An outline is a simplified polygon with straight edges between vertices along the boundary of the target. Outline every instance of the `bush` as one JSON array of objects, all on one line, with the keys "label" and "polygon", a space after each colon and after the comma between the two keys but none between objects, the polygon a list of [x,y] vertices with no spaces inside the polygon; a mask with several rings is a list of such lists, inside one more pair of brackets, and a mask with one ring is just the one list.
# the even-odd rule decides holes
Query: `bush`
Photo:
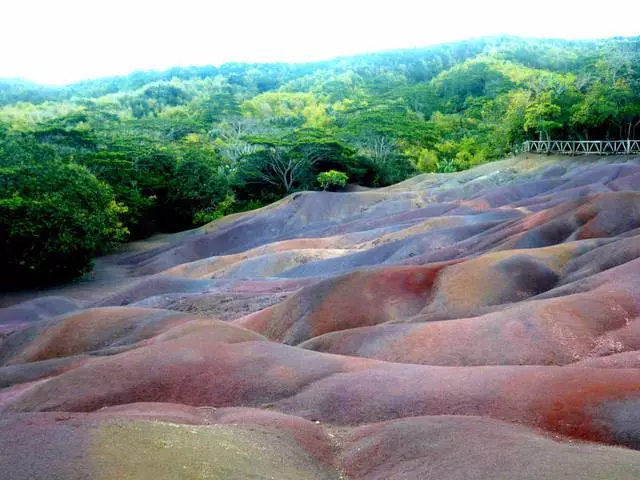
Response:
[{"label": "bush", "polygon": [[232,188],[232,176],[214,152],[207,149],[194,149],[193,151],[187,152],[177,167],[174,177],[169,185],[168,204],[172,211],[172,221],[174,229],[190,228],[194,224],[206,223],[215,219],[221,212],[231,208],[234,202]]},{"label": "bush", "polygon": [[124,209],[115,202],[110,187],[96,179],[86,168],[73,164],[66,164],[56,161],[48,161],[37,164],[26,164],[0,168],[0,267],[3,273],[0,279],[0,286],[15,288],[53,283],[69,280],[90,270],[93,257],[125,239],[128,232],[118,220]]},{"label": "bush", "polygon": [[216,206],[195,212],[193,216],[193,225],[202,225],[211,222],[231,213],[233,213],[236,200],[233,195],[227,195],[225,199],[219,202]]},{"label": "bush", "polygon": [[173,226],[172,212],[168,204],[169,186],[175,175],[177,162],[177,155],[173,150],[156,145],[140,138],[124,136],[116,142],[105,141],[105,150],[78,155],[68,159],[86,166],[97,178],[110,186],[114,193],[116,201],[127,207],[127,212],[122,219],[130,232],[130,239],[143,238],[157,232],[170,230]]},{"label": "bush", "polygon": [[380,187],[391,185],[404,180],[416,173],[415,168],[410,159],[402,155],[396,155],[381,164],[368,159],[369,171],[366,180],[363,184],[367,186]]},{"label": "bush", "polygon": [[317,177],[317,181],[323,188],[323,190],[327,190],[329,188],[341,188],[347,185],[348,177],[345,173],[334,170],[329,170],[329,171],[320,173]]},{"label": "bush", "polygon": [[98,153],[81,157],[78,162],[86,167],[100,180],[111,186],[116,201],[126,207],[127,211],[121,218],[124,224],[130,232],[130,238],[133,240],[144,237],[154,232],[157,222],[154,217],[157,201],[157,197],[153,193],[145,195],[142,190],[146,181],[145,174],[136,169],[134,162],[119,153],[105,152]]},{"label": "bush", "polygon": [[435,170],[436,173],[452,173],[464,170],[468,168],[467,164],[461,163],[456,159],[447,158],[438,160]]},{"label": "bush", "polygon": [[424,173],[434,172],[437,168],[438,161],[438,157],[435,151],[425,149],[421,149],[418,156],[416,163],[416,168],[419,172]]}]

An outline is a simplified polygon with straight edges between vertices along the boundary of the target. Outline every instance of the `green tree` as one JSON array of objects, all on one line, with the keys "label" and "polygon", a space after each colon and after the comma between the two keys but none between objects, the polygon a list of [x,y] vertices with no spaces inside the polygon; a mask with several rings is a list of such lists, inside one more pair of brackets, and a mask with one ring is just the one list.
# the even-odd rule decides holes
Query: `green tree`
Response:
[{"label": "green tree", "polygon": [[538,133],[540,140],[550,140],[550,134],[553,130],[563,126],[558,120],[562,109],[557,105],[552,102],[551,92],[543,92],[529,104],[525,111],[524,122],[524,127],[526,131],[532,130]]},{"label": "green tree", "polygon": [[146,182],[144,177],[146,173],[138,169],[134,161],[121,153],[109,152],[104,151],[78,158],[78,163],[84,165],[100,180],[110,185],[118,203],[126,207],[126,212],[121,215],[121,219],[129,231],[132,239],[139,239],[154,231],[153,213],[157,203],[157,198],[154,194],[145,193],[143,188]]},{"label": "green tree", "polygon": [[118,217],[124,209],[115,202],[110,187],[97,180],[85,167],[53,161],[40,163],[0,168],[0,240],[3,287],[22,287],[67,281],[90,270],[93,257],[125,239],[128,232],[123,226]]},{"label": "green tree", "polygon": [[231,171],[217,155],[214,149],[201,145],[194,145],[186,148],[181,159],[169,184],[168,203],[175,228],[187,228],[195,223],[204,223],[203,220],[210,220],[210,215],[221,211],[220,207],[226,200],[227,204],[222,205],[224,210],[229,210],[233,202],[229,200],[233,197],[232,186],[234,179]]},{"label": "green tree", "polygon": [[21,165],[31,163],[35,161],[44,162],[50,161],[56,158],[56,153],[53,147],[40,143],[33,135],[22,132],[15,132],[7,125],[0,122],[0,166]]},{"label": "green tree", "polygon": [[348,177],[345,173],[334,170],[329,170],[329,171],[318,174],[317,179],[318,182],[324,190],[326,190],[331,187],[333,188],[346,186],[348,181]]},{"label": "green tree", "polygon": [[313,180],[313,172],[317,170],[348,165],[353,157],[354,150],[346,146],[339,140],[326,134],[323,130],[313,129],[298,129],[292,133],[279,138],[259,137],[249,137],[248,141],[259,148],[256,152],[246,156],[240,166],[248,182],[262,182],[278,189],[285,193],[289,193],[299,187],[310,188]]}]

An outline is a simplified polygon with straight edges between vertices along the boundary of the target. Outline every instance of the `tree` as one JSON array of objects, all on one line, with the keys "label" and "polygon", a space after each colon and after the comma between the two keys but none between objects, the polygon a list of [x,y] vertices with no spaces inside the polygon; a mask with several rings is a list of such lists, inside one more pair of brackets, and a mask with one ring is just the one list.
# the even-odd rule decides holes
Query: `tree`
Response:
[{"label": "tree", "polygon": [[15,132],[7,125],[0,122],[0,166],[21,165],[37,161],[46,162],[56,158],[56,152],[52,146],[43,144],[36,139],[33,135],[21,132]]},{"label": "tree", "polygon": [[435,151],[425,149],[421,149],[418,155],[416,163],[416,168],[419,172],[424,173],[432,172],[436,169],[438,161],[438,157]]},{"label": "tree", "polygon": [[316,128],[326,126],[330,120],[326,112],[325,106],[317,100],[313,94],[309,93],[267,92],[245,101],[242,105],[242,112],[248,117],[268,122],[286,126]]},{"label": "tree", "polygon": [[534,130],[539,133],[539,139],[543,141],[543,136],[550,141],[550,132],[555,129],[563,126],[558,120],[562,109],[557,105],[553,103],[550,92],[543,92],[534,99],[525,110],[524,127],[526,131]]},{"label": "tree", "polygon": [[230,89],[225,88],[220,91],[202,94],[192,102],[191,107],[194,113],[194,117],[204,125],[210,125],[214,123],[220,122],[230,117],[238,116],[240,113],[240,107],[235,95]]},{"label": "tree", "polygon": [[117,217],[125,210],[115,202],[110,187],[97,180],[85,167],[54,161],[0,168],[0,262],[3,273],[1,281],[3,287],[20,287],[67,281],[90,270],[93,257],[125,239],[128,232]]},{"label": "tree", "polygon": [[209,137],[214,139],[214,142],[222,156],[234,163],[238,162],[243,157],[254,153],[258,150],[256,146],[246,141],[245,137],[258,134],[262,129],[260,125],[251,119],[247,119],[242,117],[231,117],[209,131]]},{"label": "tree", "polygon": [[429,119],[434,112],[441,108],[442,98],[437,95],[435,87],[430,83],[413,85],[397,91],[405,101],[410,110],[418,114],[424,119]]},{"label": "tree", "polygon": [[433,125],[429,122],[423,120],[417,115],[402,106],[392,105],[376,105],[365,108],[357,108],[351,111],[344,112],[340,121],[340,135],[346,139],[355,142],[369,141],[370,138],[385,137],[388,142],[398,142],[407,145],[414,145],[428,147],[434,143],[436,133]]},{"label": "tree", "polygon": [[470,97],[487,97],[492,98],[512,87],[512,81],[499,69],[500,64],[491,59],[482,58],[470,60],[454,67],[440,75],[434,82],[435,91],[444,99],[445,111],[453,113],[463,110],[465,101]]},{"label": "tree", "polygon": [[299,129],[281,138],[253,137],[248,139],[252,144],[258,146],[259,150],[245,157],[241,166],[249,182],[258,180],[280,189],[285,193],[289,193],[297,186],[310,186],[312,181],[312,174],[315,167],[329,168],[336,165],[345,165],[353,155],[354,151],[335,138],[326,135],[324,131],[316,129]]},{"label": "tree", "polygon": [[135,239],[141,238],[153,231],[153,210],[157,202],[157,196],[143,192],[144,181],[144,173],[137,169],[134,161],[120,153],[108,152],[100,152],[90,155],[84,155],[77,159],[78,163],[85,166],[100,180],[111,186],[116,201],[127,209],[120,217],[130,233],[130,238]]},{"label": "tree", "polygon": [[570,122],[572,127],[581,132],[584,137],[588,139],[590,130],[599,128],[610,123],[615,112],[615,107],[608,97],[608,89],[599,79],[587,90],[578,103],[573,106]]},{"label": "tree", "polygon": [[232,196],[233,175],[212,148],[201,145],[195,145],[188,148],[184,153],[169,184],[168,203],[172,216],[174,228],[187,228],[194,223],[199,223],[195,220],[208,218],[204,213],[210,214],[217,211],[220,204]]},{"label": "tree", "polygon": [[318,182],[325,191],[330,187],[343,187],[347,185],[348,177],[345,173],[334,170],[329,171],[320,173],[317,177]]},{"label": "tree", "polygon": [[617,128],[617,139],[635,139],[636,130],[640,123],[640,101],[634,91],[624,79],[618,79],[612,85],[599,80],[595,82],[574,107],[571,117],[571,124],[588,135],[589,129],[604,130],[603,134],[609,139],[611,134],[609,127]]},{"label": "tree", "polygon": [[420,149],[433,147],[436,136],[436,130],[432,122],[425,121],[417,114],[409,110],[403,104],[378,104],[354,109],[342,113],[337,122],[339,126],[338,135],[346,142],[356,146],[361,166],[369,170],[366,183],[374,186],[390,184],[404,179],[414,171],[412,160],[407,153]]},{"label": "tree", "polygon": [[310,159],[304,156],[297,156],[291,155],[288,149],[282,146],[276,145],[266,145],[262,150],[246,157],[249,163],[246,170],[250,172],[249,175],[282,190],[286,193],[290,193],[303,176],[309,173],[309,170],[312,165]]},{"label": "tree", "polygon": [[637,92],[635,92],[625,80],[619,79],[614,82],[610,89],[610,94],[611,102],[615,108],[612,118],[613,123],[619,128],[619,139],[630,139],[635,138],[635,133],[636,129],[640,123],[640,99]]}]

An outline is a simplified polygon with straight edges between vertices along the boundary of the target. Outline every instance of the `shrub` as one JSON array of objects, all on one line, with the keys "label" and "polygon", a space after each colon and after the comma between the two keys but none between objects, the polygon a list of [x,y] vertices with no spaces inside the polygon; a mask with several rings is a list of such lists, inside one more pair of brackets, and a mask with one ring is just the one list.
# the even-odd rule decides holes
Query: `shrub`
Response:
[{"label": "shrub", "polygon": [[437,168],[438,161],[438,157],[435,151],[425,149],[421,149],[418,156],[416,163],[416,167],[419,172],[424,173],[434,172]]},{"label": "shrub", "polygon": [[469,167],[466,164],[460,163],[457,159],[446,158],[438,160],[436,166],[436,170],[435,168],[436,173],[451,173],[460,171],[464,170]]},{"label": "shrub", "polygon": [[347,185],[348,177],[345,173],[334,170],[329,170],[329,171],[320,173],[317,177],[317,181],[323,188],[323,190],[327,190],[329,188],[341,188]]},{"label": "shrub", "polygon": [[134,162],[119,153],[105,152],[99,152],[94,154],[81,157],[77,161],[88,168],[97,178],[110,186],[118,203],[126,207],[127,211],[121,218],[130,233],[130,239],[138,239],[153,233],[158,222],[154,217],[157,198],[153,191],[145,196],[143,188],[148,176],[145,172],[141,172],[136,169]]},{"label": "shrub", "polygon": [[224,200],[220,201],[217,205],[196,212],[193,216],[193,225],[202,225],[211,222],[231,213],[233,213],[236,200],[233,195],[227,195]]},{"label": "shrub", "polygon": [[[229,200],[232,196],[231,183],[233,179],[223,163],[212,151],[196,149],[187,153],[177,167],[174,177],[170,183],[168,199],[168,204],[172,211],[172,221],[174,229],[188,228],[194,224],[206,223],[215,219],[223,209],[231,207],[235,199]],[[222,205],[225,200],[228,204],[226,207]]]},{"label": "shrub", "polygon": [[89,271],[94,256],[125,239],[128,232],[118,220],[124,209],[115,202],[110,187],[96,179],[86,168],[73,164],[66,164],[56,161],[0,167],[0,266],[2,273],[0,284],[5,287],[17,288],[65,281]]}]

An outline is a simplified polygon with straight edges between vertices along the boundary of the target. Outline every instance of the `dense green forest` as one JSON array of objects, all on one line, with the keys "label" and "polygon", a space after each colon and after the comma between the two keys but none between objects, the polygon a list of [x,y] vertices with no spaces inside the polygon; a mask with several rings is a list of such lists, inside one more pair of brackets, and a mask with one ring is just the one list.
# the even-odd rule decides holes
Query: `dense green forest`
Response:
[{"label": "dense green forest", "polygon": [[133,73],[127,76],[91,80],[61,87],[46,87],[18,80],[0,80],[0,241],[4,276],[14,287],[52,280],[64,281],[87,271],[94,255],[108,251],[122,241],[142,238],[153,233],[188,229],[229,213],[255,208],[297,190],[342,188],[346,181],[367,186],[385,186],[421,172],[453,172],[514,153],[524,139],[628,139],[640,134],[640,37],[589,41],[538,40],[509,37],[493,37],[417,49],[384,52],[305,64],[230,64]]}]

